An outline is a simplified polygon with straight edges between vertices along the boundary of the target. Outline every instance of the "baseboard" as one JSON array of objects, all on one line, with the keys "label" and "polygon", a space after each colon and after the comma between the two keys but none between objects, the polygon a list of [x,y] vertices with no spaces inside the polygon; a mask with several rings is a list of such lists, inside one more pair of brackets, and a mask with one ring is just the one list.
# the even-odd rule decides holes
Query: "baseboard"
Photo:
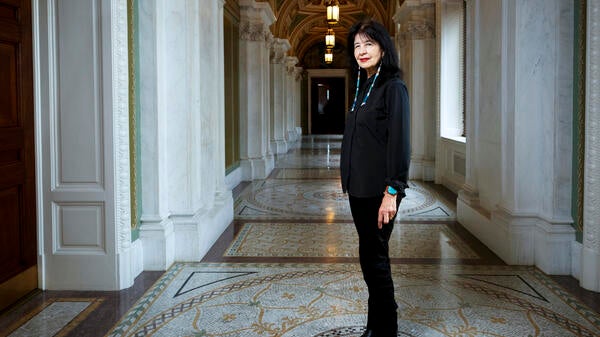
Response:
[{"label": "baseboard", "polygon": [[141,274],[144,268],[143,263],[143,249],[142,240],[139,239],[131,243],[131,245],[118,254],[119,282],[119,289],[125,289],[131,287],[134,283],[135,278]]},{"label": "baseboard", "polygon": [[243,181],[242,176],[242,169],[241,167],[237,167],[228,174],[225,176],[224,183],[227,189],[231,191]]},{"label": "baseboard", "polygon": [[582,244],[576,241],[573,241],[571,245],[571,274],[575,279],[580,280],[581,276],[581,258],[582,254],[583,246]]},{"label": "baseboard", "polygon": [[503,228],[496,228],[491,221],[491,217],[474,207],[472,207],[459,198],[457,200],[457,221],[479,240],[503,260],[506,262],[509,258],[508,247],[503,244],[504,242],[508,242],[508,236],[506,232]]},{"label": "baseboard", "polygon": [[580,286],[583,288],[591,291],[600,292],[600,252],[582,246],[581,255],[581,265],[580,282]]}]

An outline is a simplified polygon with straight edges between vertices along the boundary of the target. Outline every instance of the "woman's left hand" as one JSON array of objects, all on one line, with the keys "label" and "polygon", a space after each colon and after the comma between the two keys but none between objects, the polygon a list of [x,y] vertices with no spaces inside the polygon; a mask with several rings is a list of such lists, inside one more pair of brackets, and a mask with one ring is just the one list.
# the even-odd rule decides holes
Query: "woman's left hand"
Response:
[{"label": "woman's left hand", "polygon": [[397,208],[396,201],[396,195],[392,195],[384,192],[384,195],[381,206],[380,206],[378,214],[378,229],[382,229],[383,224],[388,224],[391,219],[395,216]]}]

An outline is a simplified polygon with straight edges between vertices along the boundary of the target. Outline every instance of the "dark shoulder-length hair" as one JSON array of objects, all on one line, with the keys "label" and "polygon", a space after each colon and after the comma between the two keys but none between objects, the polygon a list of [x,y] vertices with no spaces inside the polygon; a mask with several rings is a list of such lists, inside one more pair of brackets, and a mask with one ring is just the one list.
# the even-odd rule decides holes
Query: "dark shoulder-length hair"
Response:
[{"label": "dark shoulder-length hair", "polygon": [[[357,74],[357,70],[359,67],[354,55],[354,42],[356,35],[364,35],[378,43],[384,53],[381,62],[381,71],[380,76],[391,77],[397,77],[402,78],[402,71],[399,66],[399,61],[398,54],[389,33],[382,24],[372,19],[358,21],[349,30],[347,41],[347,51],[350,64],[350,73],[353,79],[356,80]],[[361,68],[361,78],[366,78],[366,71]]]}]

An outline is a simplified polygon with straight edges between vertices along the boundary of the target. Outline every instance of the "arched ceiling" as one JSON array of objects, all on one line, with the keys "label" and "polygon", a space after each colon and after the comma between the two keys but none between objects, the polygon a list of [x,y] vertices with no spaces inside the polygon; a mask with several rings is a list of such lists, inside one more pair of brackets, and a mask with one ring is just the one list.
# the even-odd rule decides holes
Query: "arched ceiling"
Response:
[{"label": "arched ceiling", "polygon": [[[270,28],[275,38],[287,39],[290,43],[291,47],[287,54],[291,56],[296,56],[300,61],[313,46],[323,41],[328,27],[325,19],[326,3],[330,0],[267,0],[271,5],[277,19]],[[359,19],[363,17],[372,18],[384,24],[390,33],[394,34],[392,17],[395,11],[396,4],[405,0],[338,0],[340,8],[340,22],[333,27],[336,37],[336,44],[344,45],[349,28]]]}]

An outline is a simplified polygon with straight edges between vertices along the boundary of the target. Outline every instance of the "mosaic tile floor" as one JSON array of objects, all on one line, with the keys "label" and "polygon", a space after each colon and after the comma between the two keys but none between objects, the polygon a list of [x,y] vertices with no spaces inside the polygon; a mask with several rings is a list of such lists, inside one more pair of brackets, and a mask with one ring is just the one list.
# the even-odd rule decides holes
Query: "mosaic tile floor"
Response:
[{"label": "mosaic tile floor", "polygon": [[65,336],[90,314],[101,304],[103,300],[98,298],[57,298],[49,301],[33,310],[28,314],[21,317],[12,324],[6,331],[9,337],[27,337],[31,336],[42,337],[58,337]]},{"label": "mosaic tile floor", "polygon": [[[229,256],[255,256],[294,257],[358,257],[358,240],[355,228],[353,223],[246,223],[224,255]],[[480,258],[460,236],[455,233],[445,224],[402,224],[395,225],[390,242],[390,258],[448,258],[475,259]]]},{"label": "mosaic tile floor", "polygon": [[[333,336],[359,336],[366,321],[366,290],[357,264],[230,264],[192,263],[174,265],[114,328],[107,336],[277,336],[286,337]],[[490,266],[451,266],[393,265],[393,276],[396,286],[396,298],[399,305],[399,336],[600,336],[600,315],[584,307],[536,269],[524,267]]]},{"label": "mosaic tile floor", "polygon": [[[113,329],[107,336],[242,336],[296,337],[361,336],[366,322],[366,291],[357,258],[357,239],[346,196],[341,191],[339,180],[339,137],[312,137],[303,140],[300,147],[277,157],[276,168],[268,179],[250,182],[236,194],[234,223],[213,248],[203,263],[182,263],[174,265]],[[444,336],[461,337],[490,336],[600,336],[600,316],[557,286],[551,279],[533,268],[505,266],[455,222],[455,203],[426,183],[411,181],[390,241],[390,247],[399,313],[399,336]]]},{"label": "mosaic tile floor", "polygon": [[[275,169],[267,179],[241,183],[235,190],[234,220],[200,263],[176,263],[165,272],[144,272],[129,291],[110,293],[86,293],[66,295],[62,292],[48,292],[28,305],[0,318],[0,336],[56,336],[115,337],[119,336],[228,337],[356,337],[363,333],[366,320],[366,291],[357,258],[357,238],[351,218],[346,195],[342,194],[339,179],[340,136],[308,136],[286,154],[277,156]],[[399,305],[399,336],[497,337],[600,336],[600,294],[584,292],[578,286],[571,286],[578,298],[564,290],[548,276],[533,268],[507,266],[456,222],[455,194],[429,183],[411,181],[397,219],[390,243],[390,251],[396,298]]]},{"label": "mosaic tile floor", "polygon": [[[235,205],[235,216],[240,219],[257,219],[268,218],[272,219],[291,218],[309,219],[322,218],[329,220],[352,220],[347,195],[342,192],[339,176],[334,179],[313,178],[310,176],[333,176],[332,170],[319,171],[314,169],[305,170],[295,169],[292,171],[282,170],[275,174],[276,178],[284,175],[287,179],[272,179],[256,181],[251,184],[242,192]],[[455,207],[443,199],[431,188],[421,182],[409,181],[410,188],[406,189],[406,195],[401,204],[397,221],[418,221],[439,220],[454,221],[456,217]],[[294,175],[305,179],[292,179]]]}]

